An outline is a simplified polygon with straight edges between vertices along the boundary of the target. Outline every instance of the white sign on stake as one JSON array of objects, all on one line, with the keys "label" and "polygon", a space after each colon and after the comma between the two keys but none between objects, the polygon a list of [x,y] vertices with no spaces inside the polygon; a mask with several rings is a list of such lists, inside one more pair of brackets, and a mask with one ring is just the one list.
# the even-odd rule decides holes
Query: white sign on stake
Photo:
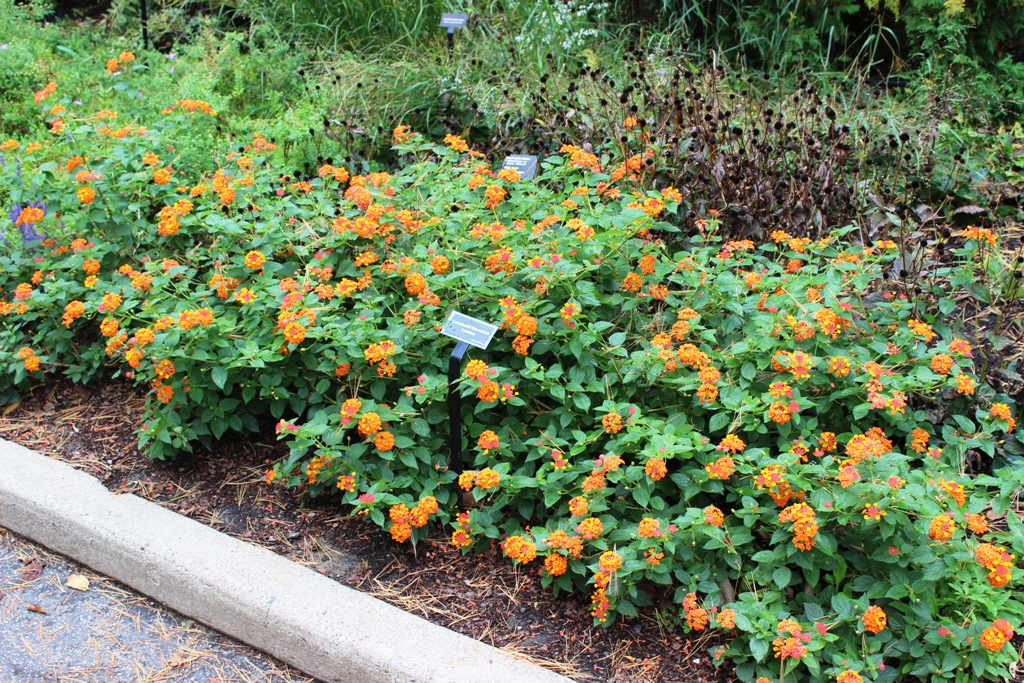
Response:
[{"label": "white sign on stake", "polygon": [[499,327],[454,311],[449,316],[440,333],[481,349],[486,349]]}]

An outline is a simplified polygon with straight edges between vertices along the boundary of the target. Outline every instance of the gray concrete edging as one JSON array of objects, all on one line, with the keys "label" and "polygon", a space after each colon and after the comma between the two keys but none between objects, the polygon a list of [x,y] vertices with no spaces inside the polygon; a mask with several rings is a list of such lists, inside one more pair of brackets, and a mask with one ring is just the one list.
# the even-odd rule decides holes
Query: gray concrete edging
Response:
[{"label": "gray concrete edging", "polygon": [[308,674],[331,683],[572,683],[566,678],[347,587],[265,549],[245,543],[134,495],[110,493],[95,477],[0,438],[0,525],[123,583],[182,614],[267,653]]}]

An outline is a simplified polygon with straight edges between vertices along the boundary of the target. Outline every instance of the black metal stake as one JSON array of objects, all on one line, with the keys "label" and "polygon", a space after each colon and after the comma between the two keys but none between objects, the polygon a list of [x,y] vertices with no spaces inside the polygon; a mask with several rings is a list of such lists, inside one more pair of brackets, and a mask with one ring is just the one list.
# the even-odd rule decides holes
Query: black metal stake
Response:
[{"label": "black metal stake", "polygon": [[148,51],[148,17],[146,0],[140,0],[140,11],[142,26],[143,49]]},{"label": "black metal stake", "polygon": [[449,470],[455,472],[456,476],[453,487],[460,510],[464,511],[465,507],[461,490],[458,484],[458,477],[463,471],[462,449],[461,396],[456,383],[461,373],[461,367],[464,356],[470,345],[460,341],[453,350],[449,361],[448,384],[449,382],[448,405],[450,417],[450,454],[448,466]]},{"label": "black metal stake", "polygon": [[449,63],[451,63],[453,59],[454,41],[454,33],[455,29],[453,27],[449,27],[447,31],[447,42],[449,59]]}]

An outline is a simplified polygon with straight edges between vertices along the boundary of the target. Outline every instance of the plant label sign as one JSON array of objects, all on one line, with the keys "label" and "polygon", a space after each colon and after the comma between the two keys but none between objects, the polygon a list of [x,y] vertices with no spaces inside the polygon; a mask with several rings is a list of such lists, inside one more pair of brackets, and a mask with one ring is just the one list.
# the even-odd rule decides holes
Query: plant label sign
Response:
[{"label": "plant label sign", "polygon": [[464,14],[444,13],[441,20],[440,27],[448,29],[448,33],[453,33],[455,29],[460,29],[465,27],[468,19],[468,15]]},{"label": "plant label sign", "polygon": [[449,316],[440,333],[481,349],[486,349],[497,330],[496,326],[454,311]]},{"label": "plant label sign", "polygon": [[538,157],[534,155],[509,155],[503,162],[502,169],[512,168],[518,171],[521,179],[533,179],[536,175],[538,168]]}]

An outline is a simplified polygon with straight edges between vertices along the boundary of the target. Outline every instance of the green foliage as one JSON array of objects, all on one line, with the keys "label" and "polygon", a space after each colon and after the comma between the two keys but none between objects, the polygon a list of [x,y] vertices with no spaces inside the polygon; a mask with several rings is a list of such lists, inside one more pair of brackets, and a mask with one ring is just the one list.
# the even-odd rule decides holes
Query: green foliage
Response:
[{"label": "green foliage", "polygon": [[230,4],[235,10],[276,28],[279,41],[289,43],[298,38],[326,47],[332,51],[384,51],[394,47],[414,48],[429,40],[431,34],[436,35],[442,12],[451,11],[441,0],[339,0],[332,2],[323,2],[316,0],[240,0]]},{"label": "green foliage", "polygon": [[[399,170],[355,175],[339,161],[299,181],[264,135],[218,152],[222,113],[201,102],[177,102],[158,115],[135,79],[146,79],[146,67],[123,58],[98,91],[134,122],[127,128],[88,109],[52,113],[73,103],[59,91],[41,103],[50,129],[59,115],[64,128],[43,146],[7,145],[0,183],[5,206],[23,209],[2,225],[8,248],[0,257],[0,389],[8,398],[54,372],[83,382],[102,374],[124,374],[152,389],[138,437],[151,457],[166,458],[234,432],[254,432],[271,419],[291,453],[268,472],[267,480],[339,495],[341,504],[389,529],[397,541],[424,539],[429,519],[451,525],[454,543],[470,552],[497,542],[514,562],[544,564],[543,583],[558,591],[591,591],[597,621],[635,614],[663,594],[683,603],[688,629],[718,629],[733,640],[711,651],[716,662],[732,661],[744,682],[763,676],[823,683],[851,670],[871,682],[912,676],[935,682],[1003,678],[1016,653],[998,643],[997,619],[1019,628],[1024,606],[1012,590],[1021,576],[1014,560],[983,543],[1024,555],[1024,535],[1016,509],[1024,469],[969,473],[967,459],[992,463],[1022,450],[1012,433],[1013,403],[983,382],[945,307],[973,278],[969,269],[935,307],[904,297],[882,277],[907,247],[885,239],[870,247],[850,241],[850,227],[811,239],[774,232],[758,243],[724,237],[721,218],[708,210],[683,220],[687,198],[629,166],[632,157],[662,156],[666,142],[634,140],[594,155],[571,145],[547,155],[535,182],[498,174],[454,136],[443,146],[401,128],[394,132]],[[458,478],[446,466],[447,340],[438,329],[453,308],[502,326],[487,351],[474,351],[454,389],[462,393],[468,471]],[[985,232],[956,255],[966,267],[1002,272],[984,259]],[[466,516],[456,515],[463,493],[473,502]]]}]

